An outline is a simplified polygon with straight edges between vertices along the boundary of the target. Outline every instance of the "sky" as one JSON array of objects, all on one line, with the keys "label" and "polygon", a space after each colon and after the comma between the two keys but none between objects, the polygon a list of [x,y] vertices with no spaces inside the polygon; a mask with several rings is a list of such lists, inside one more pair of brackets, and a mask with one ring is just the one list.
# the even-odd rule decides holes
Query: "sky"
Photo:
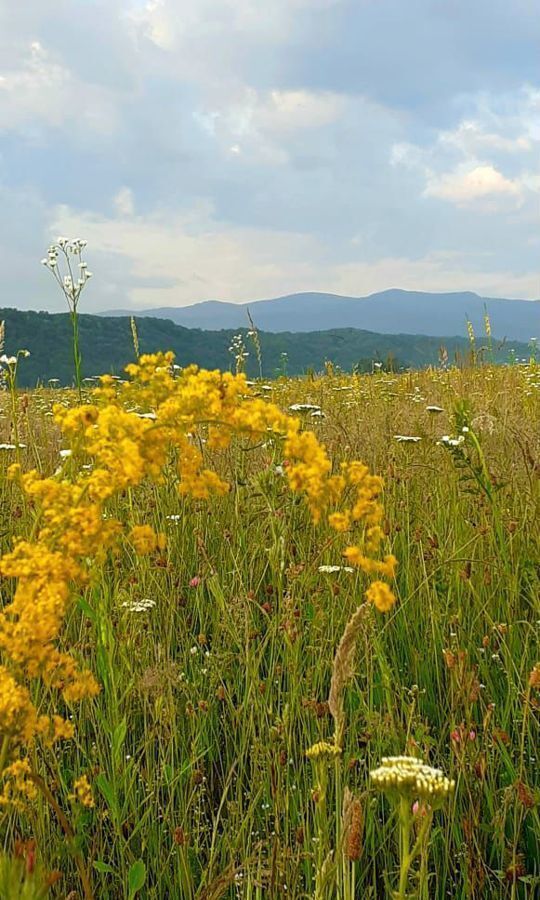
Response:
[{"label": "sky", "polygon": [[81,311],[178,306],[212,298],[240,302],[302,291],[324,291],[360,296],[394,287],[433,291],[473,290],[486,297],[540,298],[540,18],[535,0],[204,0],[0,0],[0,306],[63,310],[63,298],[40,259],[57,236],[87,239],[86,258],[94,274],[81,299]]}]

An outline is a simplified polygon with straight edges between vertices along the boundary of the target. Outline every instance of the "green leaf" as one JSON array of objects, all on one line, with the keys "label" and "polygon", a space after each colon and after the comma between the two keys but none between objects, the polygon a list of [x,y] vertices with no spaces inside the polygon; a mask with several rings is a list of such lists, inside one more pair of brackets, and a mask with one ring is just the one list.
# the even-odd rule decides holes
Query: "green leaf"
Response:
[{"label": "green leaf", "polygon": [[115,791],[113,787],[103,774],[99,774],[95,781],[107,804],[115,812],[117,803]]},{"label": "green leaf", "polygon": [[112,733],[112,754],[116,765],[118,765],[119,759],[125,739],[127,731],[127,720],[125,716],[124,719],[117,724]]},{"label": "green leaf", "polygon": [[146,879],[146,867],[143,860],[140,859],[131,865],[128,875],[129,898],[132,898],[144,886]]},{"label": "green leaf", "polygon": [[96,612],[84,597],[80,596],[77,600],[77,605],[86,616],[95,624],[96,620]]},{"label": "green leaf", "polygon": [[116,871],[111,866],[104,862],[100,860],[96,860],[93,864],[94,868],[99,872],[104,874],[108,874],[117,875]]}]

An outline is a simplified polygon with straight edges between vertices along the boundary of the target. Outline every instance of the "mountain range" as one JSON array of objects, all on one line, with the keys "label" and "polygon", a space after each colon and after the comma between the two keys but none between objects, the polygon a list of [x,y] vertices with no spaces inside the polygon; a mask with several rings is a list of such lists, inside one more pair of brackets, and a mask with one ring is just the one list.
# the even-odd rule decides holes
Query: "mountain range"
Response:
[{"label": "mountain range", "polygon": [[[356,329],[331,329],[304,333],[284,332],[259,332],[263,376],[269,379],[277,373],[297,374],[323,370],[327,360],[347,371],[372,371],[374,362],[397,369],[439,365],[440,347],[445,346],[449,363],[466,361],[471,351],[467,337],[433,337],[422,335],[382,334]],[[69,314],[0,309],[0,320],[5,321],[5,352],[10,355],[23,348],[30,351],[29,358],[21,358],[18,370],[18,385],[28,388],[55,378],[67,386],[73,381],[72,335]],[[173,350],[180,365],[195,363],[205,368],[235,369],[235,359],[229,348],[238,329],[216,330],[189,329],[165,319],[136,317],[140,353]],[[129,317],[110,317],[82,314],[79,318],[79,328],[83,376],[94,376],[102,373],[121,374],[126,364],[135,358],[131,321]],[[482,359],[497,362],[528,358],[531,352],[525,343],[494,341],[491,349],[482,354]],[[249,354],[246,363],[247,374],[252,377],[261,375],[255,345],[244,328],[243,339]]]},{"label": "mountain range", "polygon": [[241,303],[209,300],[182,307],[162,307],[138,311],[112,310],[102,315],[149,317],[167,319],[185,327],[215,330],[249,327],[248,309],[257,328],[267,332],[305,332],[352,328],[387,334],[462,336],[467,333],[467,318],[477,333],[484,334],[484,315],[487,307],[493,336],[526,342],[535,337],[540,338],[540,300],[515,300],[483,298],[473,292],[433,293],[392,289],[364,297],[350,297],[327,293],[298,293],[272,299]]}]

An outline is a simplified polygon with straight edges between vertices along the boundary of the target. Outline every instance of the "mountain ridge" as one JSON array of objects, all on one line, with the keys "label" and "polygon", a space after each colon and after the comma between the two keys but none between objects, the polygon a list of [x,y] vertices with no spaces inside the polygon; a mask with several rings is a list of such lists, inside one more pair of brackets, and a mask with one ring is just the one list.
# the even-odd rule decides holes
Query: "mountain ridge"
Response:
[{"label": "mountain ridge", "polygon": [[134,315],[138,317],[168,319],[181,326],[209,330],[249,326],[248,309],[257,328],[267,332],[304,332],[346,328],[353,328],[385,334],[438,335],[445,336],[466,335],[468,318],[478,333],[484,332],[484,318],[486,307],[490,317],[492,333],[501,339],[527,341],[534,337],[540,337],[540,300],[526,300],[482,297],[474,292],[431,292],[409,291],[395,288],[361,297],[318,292],[304,292],[240,303],[215,300],[208,300],[181,307],[161,307],[139,310],[110,310],[99,314],[111,317]]}]

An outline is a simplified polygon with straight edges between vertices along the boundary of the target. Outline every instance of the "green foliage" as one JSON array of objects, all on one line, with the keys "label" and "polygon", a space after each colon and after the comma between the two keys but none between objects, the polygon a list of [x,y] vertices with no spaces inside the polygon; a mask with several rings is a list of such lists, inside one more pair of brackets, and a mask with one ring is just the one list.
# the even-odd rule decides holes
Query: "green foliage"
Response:
[{"label": "green foliage", "polygon": [[[267,375],[274,373],[296,375],[311,368],[321,372],[327,359],[344,371],[372,372],[374,360],[383,362],[383,368],[396,371],[409,367],[418,368],[438,364],[441,338],[416,335],[381,335],[353,328],[303,333],[281,333],[257,332],[258,345],[246,360],[245,369],[249,377],[258,377],[262,367]],[[73,380],[72,322],[69,314],[53,314],[4,308],[0,310],[0,318],[6,322],[6,346],[10,354],[20,347],[27,347],[32,354],[20,367],[17,380],[21,386],[31,387],[54,378],[68,386]],[[235,334],[242,333],[244,343],[250,343],[249,330],[231,331],[206,331],[179,326],[168,320],[143,317],[135,319],[140,353],[150,353],[164,348],[174,350],[179,365],[195,363],[206,368],[230,369],[234,364],[228,349]],[[133,338],[134,319],[78,314],[78,336],[83,378],[107,372],[120,375],[125,365],[134,359]],[[494,362],[506,362],[512,348],[517,358],[529,357],[530,351],[526,345],[515,342],[493,349]],[[457,357],[466,358],[468,347],[466,338],[443,339],[451,361]]]},{"label": "green foliage", "polygon": [[50,894],[46,879],[40,867],[35,867],[34,864],[29,864],[29,860],[20,856],[11,857],[4,853],[0,853],[0,900],[42,900]]}]

